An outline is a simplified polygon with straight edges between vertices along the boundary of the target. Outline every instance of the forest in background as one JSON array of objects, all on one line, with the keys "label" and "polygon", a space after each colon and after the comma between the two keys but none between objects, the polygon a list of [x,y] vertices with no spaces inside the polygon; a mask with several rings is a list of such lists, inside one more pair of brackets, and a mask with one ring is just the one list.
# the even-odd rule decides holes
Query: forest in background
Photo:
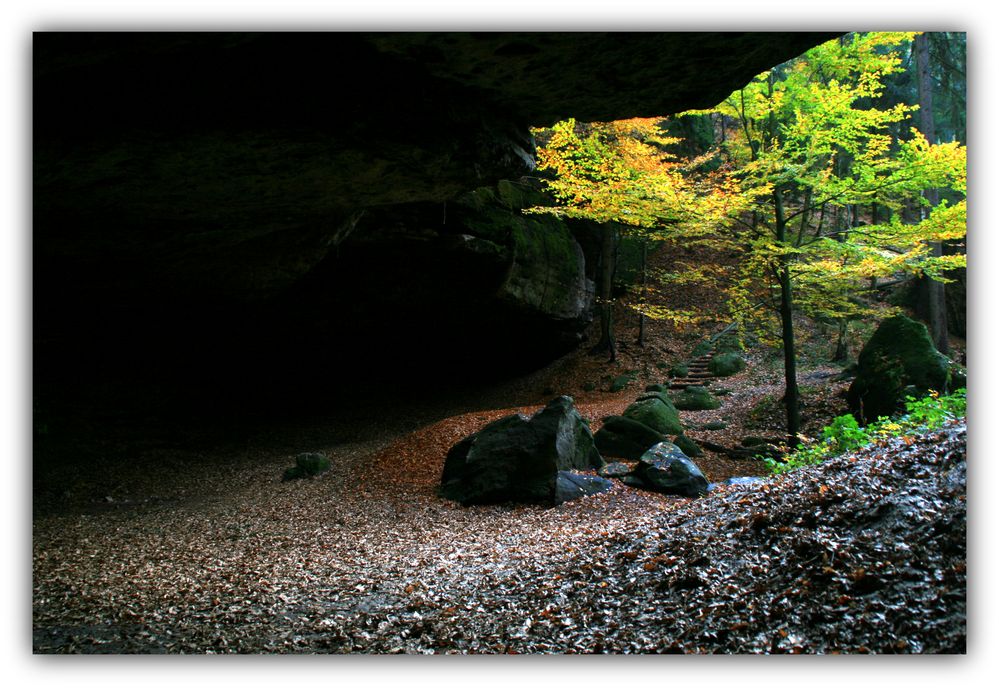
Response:
[{"label": "forest in background", "polygon": [[[721,319],[721,314],[664,307],[654,296],[682,284],[703,283],[716,292],[725,317],[784,353],[786,431],[793,446],[800,431],[795,318],[798,313],[837,331],[832,360],[847,361],[846,341],[852,322],[880,320],[907,307],[927,323],[936,350],[951,354],[950,335],[965,336],[966,136],[966,38],[961,32],[847,34],[759,76],[712,109],[659,118],[584,124],[570,120],[536,133],[540,141],[539,168],[559,205],[530,210],[593,220],[602,223],[601,338],[596,348],[614,357],[612,286],[617,247],[622,236],[642,244],[643,260],[650,244],[702,246],[735,260],[691,263],[667,273],[643,268],[634,306],[644,317],[664,319],[683,326]],[[945,293],[948,283],[955,289],[949,310]],[[889,303],[888,293],[906,295]]]}]

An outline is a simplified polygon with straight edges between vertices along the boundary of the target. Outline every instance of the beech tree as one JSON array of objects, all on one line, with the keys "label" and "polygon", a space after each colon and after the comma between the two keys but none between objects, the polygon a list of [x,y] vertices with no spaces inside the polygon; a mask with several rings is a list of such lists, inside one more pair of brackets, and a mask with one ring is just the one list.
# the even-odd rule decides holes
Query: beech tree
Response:
[{"label": "beech tree", "polygon": [[[729,158],[739,163],[732,175],[750,212],[739,210],[729,217],[743,228],[745,255],[731,300],[734,317],[751,321],[752,303],[771,304],[778,316],[785,371],[785,397],[788,437],[794,442],[800,430],[794,312],[842,319],[865,312],[863,303],[850,297],[867,281],[902,274],[924,274],[939,281],[946,267],[963,265],[963,256],[932,255],[931,242],[965,236],[965,202],[932,208],[922,193],[926,189],[946,187],[963,194],[966,187],[965,149],[956,143],[933,145],[915,129],[906,141],[892,135],[893,126],[909,117],[916,105],[899,104],[881,109],[873,105],[884,89],[884,78],[900,70],[902,46],[913,38],[911,33],[858,34],[817,46],[800,58],[758,76],[715,109],[739,124],[724,141]],[[898,211],[889,220],[861,222],[859,209],[874,206],[897,211],[911,202],[925,206],[924,219],[915,225],[904,224]]]},{"label": "beech tree", "polygon": [[[903,103],[877,107],[887,77],[902,70],[902,55],[915,33],[853,34],[818,46],[801,57],[762,74],[713,109],[690,114],[721,115],[723,134],[721,148],[725,162],[710,173],[696,173],[706,157],[681,161],[667,151],[678,140],[664,136],[660,118],[585,125],[570,120],[554,126],[539,153],[539,168],[553,174],[547,182],[559,205],[531,210],[587,218],[604,224],[604,247],[612,246],[615,228],[723,248],[738,247],[742,258],[723,283],[732,317],[743,325],[759,326],[758,309],[769,305],[780,327],[772,341],[783,349],[788,439],[797,443],[800,425],[794,314],[839,320],[843,337],[848,319],[872,312],[858,295],[864,287],[888,278],[923,275],[942,282],[946,270],[964,265],[964,255],[941,255],[931,249],[934,242],[961,240],[965,236],[966,149],[957,142],[934,144],[914,128],[903,139],[901,126],[919,106]],[[605,272],[601,295],[603,331],[612,351],[610,276]],[[702,266],[672,280],[719,279],[723,271]],[[933,204],[924,193],[928,189],[947,189],[958,202]],[[923,208],[919,222],[904,223],[902,209],[915,204]],[[612,267],[610,254],[604,257],[605,271]],[[660,313],[666,317],[682,318],[682,313]],[[736,123],[730,132],[723,123]]]},{"label": "beech tree", "polygon": [[[663,134],[665,118],[635,118],[616,122],[581,124],[570,118],[540,133],[545,143],[538,149],[538,170],[549,173],[544,182],[559,204],[553,207],[536,207],[525,212],[546,213],[591,220],[600,224],[602,235],[602,271],[600,283],[601,339],[594,350],[609,352],[612,361],[614,356],[612,276],[614,268],[614,245],[619,230],[644,240],[665,240],[682,235],[685,242],[712,240],[717,227],[739,202],[734,182],[718,175],[700,175],[693,172],[702,160],[680,160],[668,150],[681,139]],[[640,303],[641,313],[678,320],[690,317],[690,313],[650,307]]]}]

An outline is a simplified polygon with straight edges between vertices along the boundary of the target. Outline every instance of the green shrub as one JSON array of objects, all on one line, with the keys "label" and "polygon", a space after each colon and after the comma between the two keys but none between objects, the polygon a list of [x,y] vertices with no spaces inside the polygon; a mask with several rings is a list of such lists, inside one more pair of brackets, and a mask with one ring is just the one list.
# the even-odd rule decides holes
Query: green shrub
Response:
[{"label": "green shrub", "polygon": [[822,432],[823,439],[841,453],[856,449],[868,443],[870,439],[867,431],[860,427],[855,417],[849,414],[845,414],[834,419],[832,423],[824,428]]},{"label": "green shrub", "polygon": [[879,418],[877,422],[861,427],[854,416],[848,414],[837,417],[822,432],[822,439],[817,443],[800,447],[780,462],[768,457],[761,457],[773,474],[785,473],[806,466],[821,463],[827,459],[859,448],[881,439],[904,436],[936,429],[951,421],[966,416],[966,389],[962,388],[949,395],[942,396],[934,392],[919,400],[911,396],[906,397],[906,413],[898,418]]}]

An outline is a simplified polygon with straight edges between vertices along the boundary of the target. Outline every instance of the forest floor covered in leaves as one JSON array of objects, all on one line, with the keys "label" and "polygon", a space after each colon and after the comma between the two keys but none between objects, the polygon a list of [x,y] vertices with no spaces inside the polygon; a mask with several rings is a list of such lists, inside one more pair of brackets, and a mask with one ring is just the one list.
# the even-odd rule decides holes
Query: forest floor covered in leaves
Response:
[{"label": "forest floor covered in leaves", "polygon": [[[506,413],[537,411],[552,391],[575,391],[596,363],[576,355],[479,403],[458,399],[464,411],[427,408],[402,422],[368,423],[367,431],[333,440],[324,427],[289,427],[263,443],[185,450],[149,447],[131,463],[116,462],[52,500],[37,499],[33,535],[33,646],[36,653],[903,653],[964,652],[966,627],[965,427],[961,423],[910,442],[899,440],[755,485],[724,486],[699,499],[667,496],[616,485],[612,491],[552,508],[518,505],[463,507],[436,496],[445,454],[456,441]],[[733,445],[740,434],[780,429],[779,376],[761,362],[723,383],[731,390],[717,411],[681,412],[688,426],[723,418],[726,429],[690,436]],[[830,370],[815,369],[816,388],[805,395],[807,419],[820,426],[843,404]],[[593,423],[624,408],[641,390],[642,380],[620,392],[576,392],[578,409]],[[710,480],[767,473],[762,464],[709,453],[696,461]],[[298,450],[330,454],[334,469],[314,480],[280,481]]]}]

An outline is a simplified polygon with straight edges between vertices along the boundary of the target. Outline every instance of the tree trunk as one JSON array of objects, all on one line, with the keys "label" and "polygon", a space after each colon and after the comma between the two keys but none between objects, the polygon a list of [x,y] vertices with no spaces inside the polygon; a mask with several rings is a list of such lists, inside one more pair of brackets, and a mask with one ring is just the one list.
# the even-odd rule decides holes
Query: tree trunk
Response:
[{"label": "tree trunk", "polygon": [[[933,102],[932,83],[929,65],[929,43],[926,34],[920,34],[915,37],[914,44],[919,100],[919,130],[931,144],[936,140],[933,113]],[[935,347],[943,354],[949,353],[945,296],[943,283],[925,277],[921,280],[926,307],[927,322]],[[939,192],[935,189],[929,189],[923,193],[932,208],[939,203]],[[942,256],[942,247],[940,242],[930,242],[930,254],[935,257]]]},{"label": "tree trunk", "polygon": [[648,243],[646,239],[642,239],[641,248],[641,281],[640,304],[643,309],[639,314],[639,330],[637,340],[638,345],[644,348],[645,340],[645,335],[646,317],[644,313],[644,308],[646,300],[647,278],[647,257]]},{"label": "tree trunk", "polygon": [[838,325],[837,341],[833,359],[835,361],[846,361],[848,358],[848,353],[847,338],[849,321],[845,318],[840,318]]},{"label": "tree trunk", "polygon": [[601,278],[599,303],[601,316],[601,337],[597,344],[591,349],[590,354],[600,354],[607,353],[609,357],[608,362],[616,361],[616,348],[613,330],[613,279],[615,263],[615,230],[610,223],[602,225],[601,262]]},{"label": "tree trunk", "polygon": [[[778,270],[780,290],[780,308],[781,330],[784,353],[785,383],[785,399],[788,439],[791,446],[799,445],[798,435],[800,431],[799,391],[797,384],[795,338],[793,320],[793,308],[789,261],[788,255],[781,255]],[[779,245],[786,245],[786,225],[781,188],[773,191],[776,237]]]}]

